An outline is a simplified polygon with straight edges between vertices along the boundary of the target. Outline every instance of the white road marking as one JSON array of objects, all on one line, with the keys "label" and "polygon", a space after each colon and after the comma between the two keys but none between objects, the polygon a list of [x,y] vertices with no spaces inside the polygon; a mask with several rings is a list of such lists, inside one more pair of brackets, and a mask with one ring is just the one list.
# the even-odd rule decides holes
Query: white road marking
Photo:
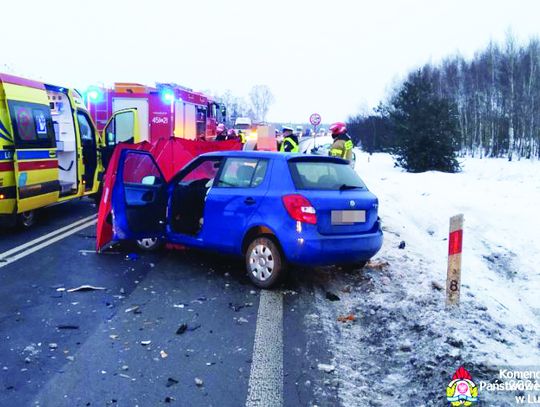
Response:
[{"label": "white road marking", "polygon": [[40,237],[29,242],[0,254],[0,268],[4,267],[41,249],[82,230],[97,223],[97,220],[94,215],[88,218],[94,218],[94,219],[87,221],[88,217],[72,224]]},{"label": "white road marking", "polygon": [[96,214],[83,218],[73,223],[51,232],[26,243],[11,249],[5,252],[0,254],[0,259],[2,259],[25,249],[34,245],[44,240],[46,240],[55,235],[61,233],[89,220],[96,218]]},{"label": "white road marking", "polygon": [[246,407],[283,407],[283,301],[281,292],[262,290],[260,297],[255,336]]}]

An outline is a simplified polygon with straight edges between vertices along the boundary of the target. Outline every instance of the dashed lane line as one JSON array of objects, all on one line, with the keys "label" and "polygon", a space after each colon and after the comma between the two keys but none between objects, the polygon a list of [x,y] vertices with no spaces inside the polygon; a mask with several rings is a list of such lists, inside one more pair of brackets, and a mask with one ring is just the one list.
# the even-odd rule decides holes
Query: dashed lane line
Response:
[{"label": "dashed lane line", "polygon": [[283,407],[283,298],[281,292],[275,291],[261,290],[255,336],[246,407]]}]

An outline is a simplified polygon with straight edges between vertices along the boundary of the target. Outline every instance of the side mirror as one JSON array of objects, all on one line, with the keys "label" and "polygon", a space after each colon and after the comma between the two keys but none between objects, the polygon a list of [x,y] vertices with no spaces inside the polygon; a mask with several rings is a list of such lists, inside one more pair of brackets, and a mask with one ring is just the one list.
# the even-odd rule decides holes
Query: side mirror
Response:
[{"label": "side mirror", "polygon": [[151,175],[150,175],[142,178],[141,183],[144,185],[154,185],[159,184],[159,178],[155,176]]}]

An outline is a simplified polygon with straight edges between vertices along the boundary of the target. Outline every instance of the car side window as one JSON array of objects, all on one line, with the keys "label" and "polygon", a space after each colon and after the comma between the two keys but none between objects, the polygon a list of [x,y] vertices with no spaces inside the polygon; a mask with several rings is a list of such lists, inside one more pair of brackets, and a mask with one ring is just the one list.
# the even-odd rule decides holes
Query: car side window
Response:
[{"label": "car side window", "polygon": [[263,182],[266,172],[268,164],[268,160],[245,158],[228,158],[225,163],[223,170],[215,186],[229,188],[253,188],[258,186]]},{"label": "car side window", "polygon": [[129,184],[157,185],[162,182],[161,175],[156,163],[149,154],[137,152],[128,152],[125,157],[124,161],[123,176],[123,182]]},{"label": "car side window", "polygon": [[213,158],[209,159],[206,159],[202,161],[193,168],[179,180],[179,184],[189,184],[195,181],[205,180],[209,181],[214,179],[219,171],[221,162],[221,158]]}]

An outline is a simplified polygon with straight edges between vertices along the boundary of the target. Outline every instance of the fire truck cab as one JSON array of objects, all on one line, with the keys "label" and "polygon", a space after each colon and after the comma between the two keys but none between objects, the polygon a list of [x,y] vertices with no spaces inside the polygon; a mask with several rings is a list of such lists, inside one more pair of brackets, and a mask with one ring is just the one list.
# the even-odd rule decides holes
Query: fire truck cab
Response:
[{"label": "fire truck cab", "polygon": [[104,155],[107,163],[115,145],[122,142],[135,143],[146,141],[153,142],[161,138],[176,137],[194,140],[212,140],[215,136],[218,122],[225,120],[226,112],[224,106],[207,98],[206,96],[176,84],[159,83],[154,87],[133,83],[116,83],[112,89],[105,89],[95,88],[87,90],[86,97],[89,110],[100,131],[104,131],[106,145]]},{"label": "fire truck cab", "polygon": [[33,225],[35,210],[53,204],[96,193],[99,187],[99,175],[103,170],[99,148],[102,143],[80,95],[74,90],[0,73],[0,224],[12,226],[18,221],[26,227]]}]

